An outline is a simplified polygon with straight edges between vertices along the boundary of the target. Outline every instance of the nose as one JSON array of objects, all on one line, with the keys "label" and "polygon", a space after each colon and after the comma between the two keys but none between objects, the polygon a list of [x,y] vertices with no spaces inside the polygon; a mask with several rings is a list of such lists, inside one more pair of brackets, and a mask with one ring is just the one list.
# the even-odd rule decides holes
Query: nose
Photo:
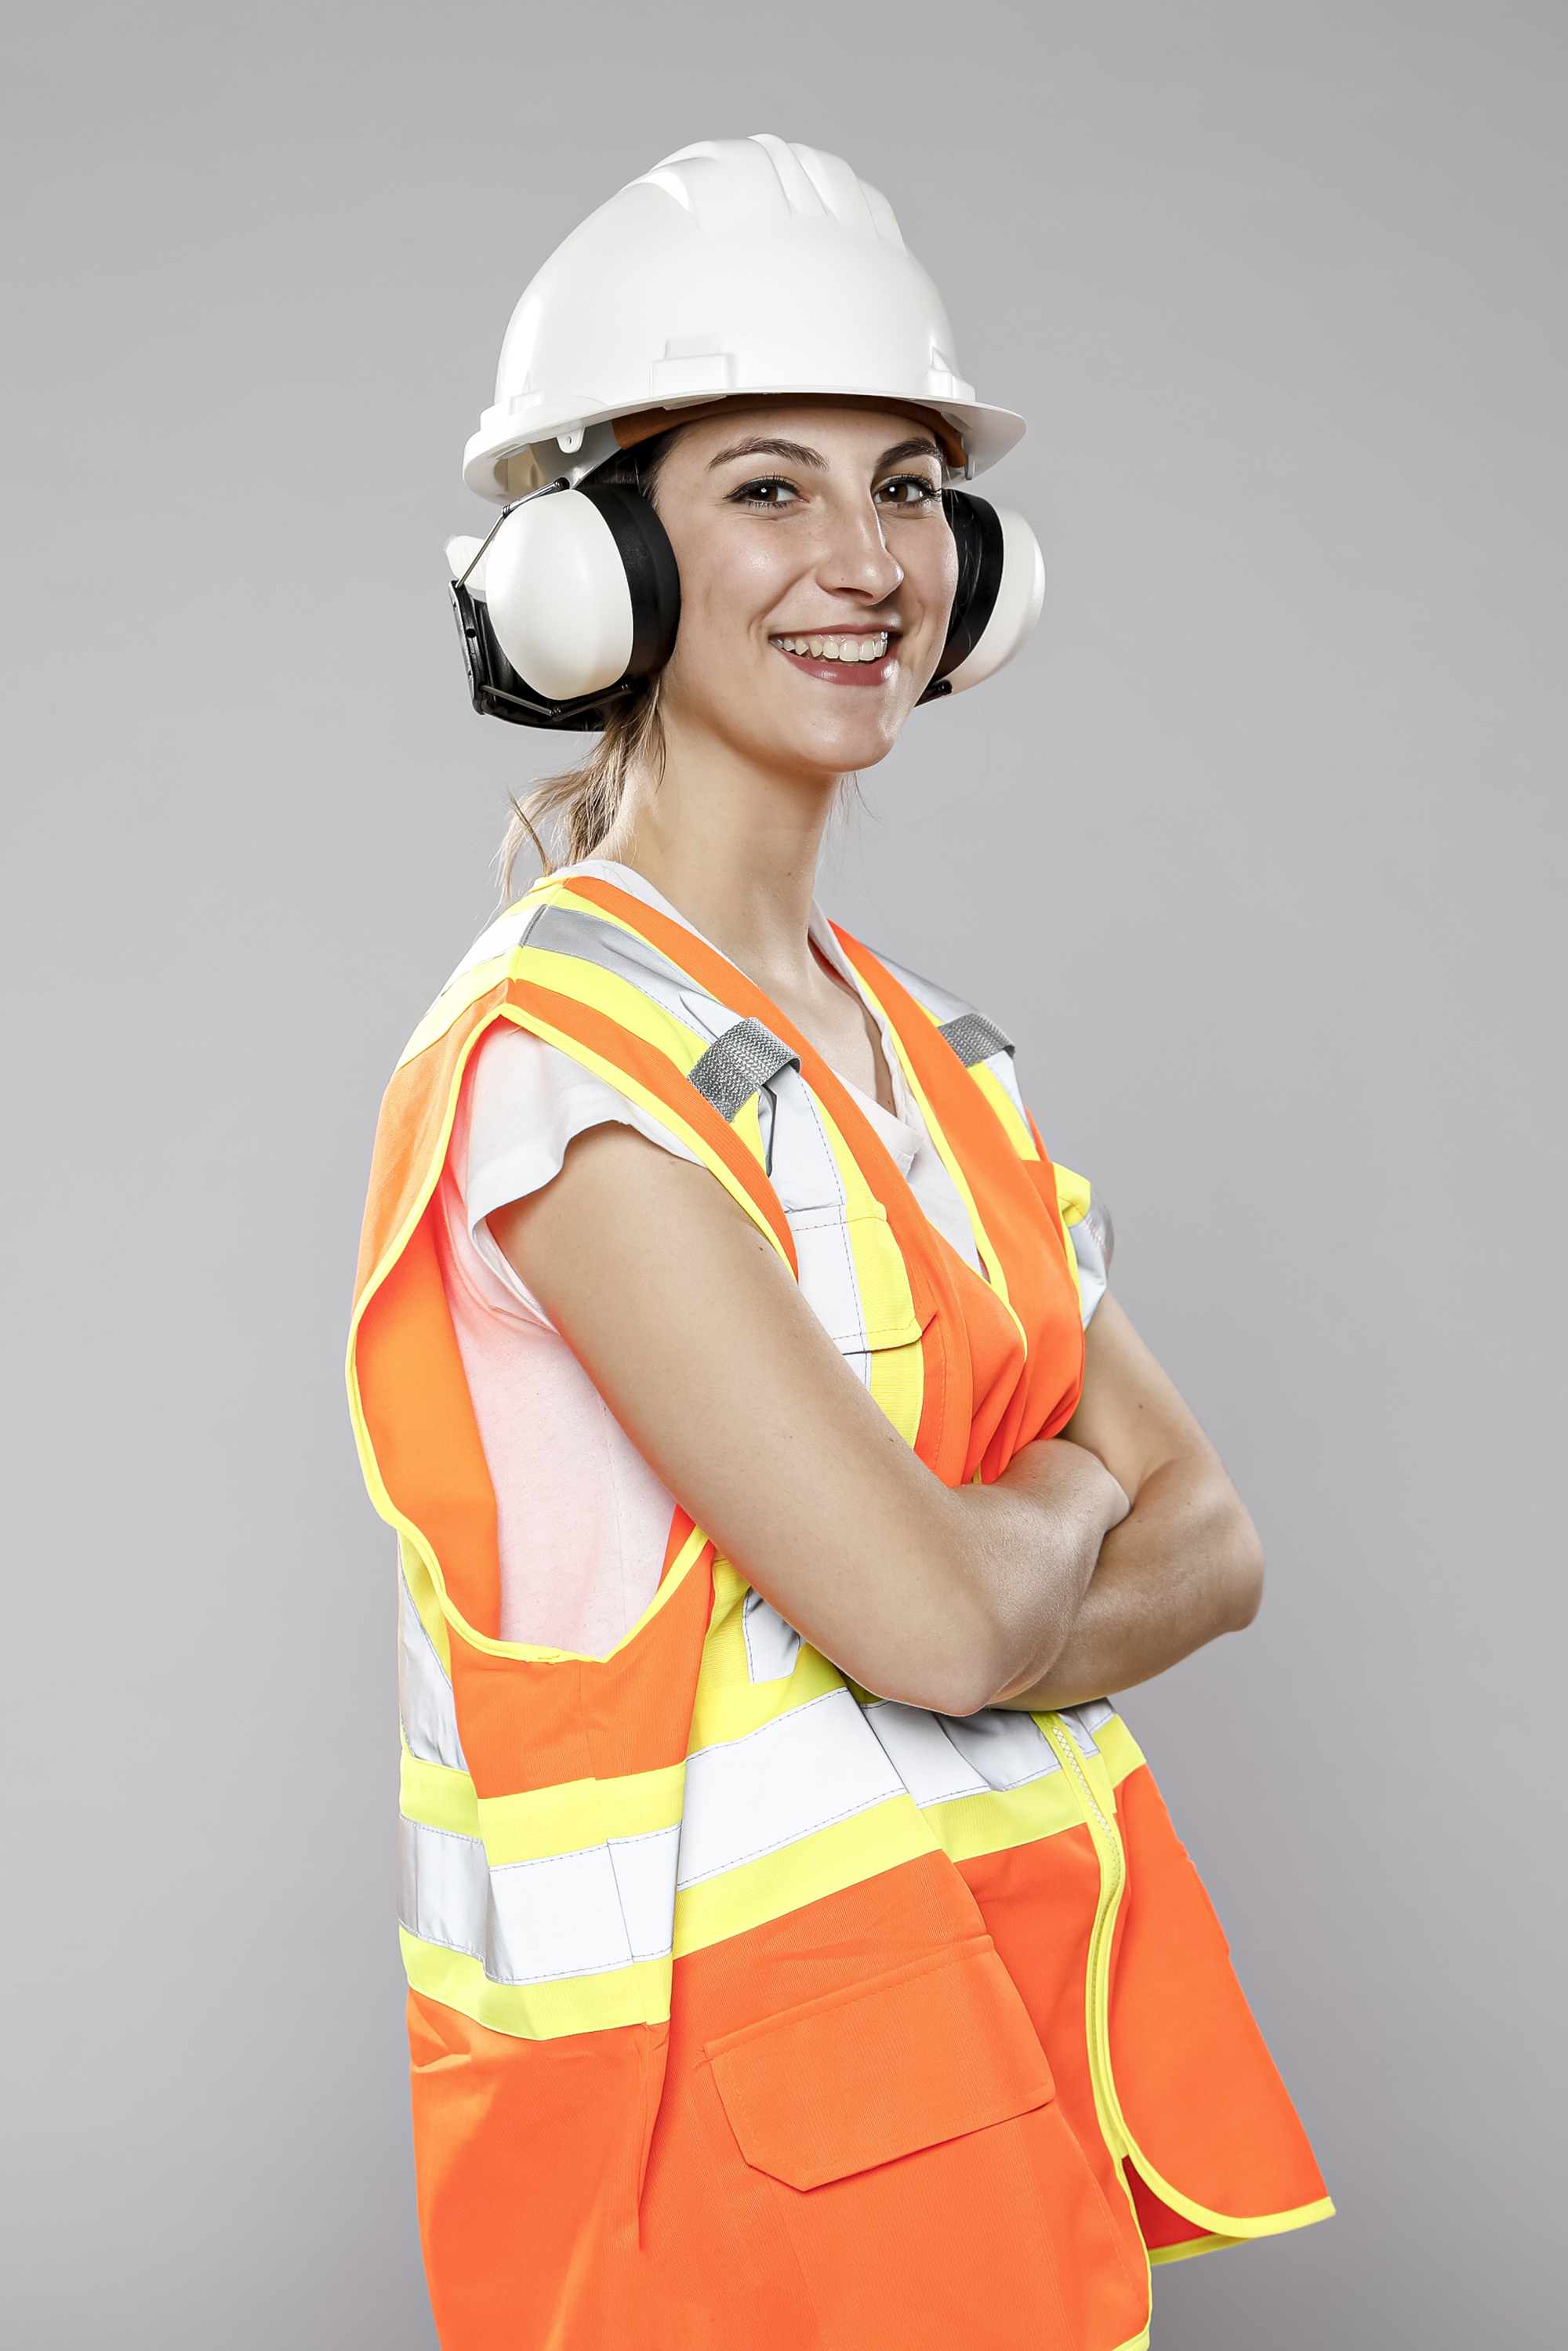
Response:
[{"label": "nose", "polygon": [[867,491],[858,496],[833,499],[829,503],[826,537],[818,565],[818,580],[824,590],[840,595],[849,595],[873,606],[894,595],[904,578],[904,569],[889,551],[883,534],[880,512]]}]

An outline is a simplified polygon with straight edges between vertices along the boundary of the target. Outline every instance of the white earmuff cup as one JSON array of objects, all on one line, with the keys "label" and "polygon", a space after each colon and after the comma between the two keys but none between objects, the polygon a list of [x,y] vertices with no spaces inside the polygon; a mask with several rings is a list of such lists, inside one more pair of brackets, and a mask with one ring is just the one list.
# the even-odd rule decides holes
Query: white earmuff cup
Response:
[{"label": "white earmuff cup", "polygon": [[504,519],[485,558],[485,596],[495,637],[511,665],[527,684],[549,702],[563,702],[604,690],[624,675],[632,653],[634,612],[624,563],[609,524],[591,499],[571,489],[530,499]]},{"label": "white earmuff cup", "polygon": [[963,662],[949,675],[950,691],[958,693],[995,674],[1017,654],[1039,621],[1043,607],[1045,586],[1043,557],[1035,534],[1027,520],[1014,510],[998,507],[995,510],[1003,533],[1003,569],[996,601],[981,636]]}]

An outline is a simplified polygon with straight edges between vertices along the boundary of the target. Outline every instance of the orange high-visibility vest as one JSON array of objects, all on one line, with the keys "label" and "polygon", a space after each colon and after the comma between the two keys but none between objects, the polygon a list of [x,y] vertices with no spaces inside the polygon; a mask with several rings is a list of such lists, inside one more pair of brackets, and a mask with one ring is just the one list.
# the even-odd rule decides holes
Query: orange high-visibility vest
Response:
[{"label": "orange high-visibility vest", "polygon": [[[1087,1188],[1053,1170],[1015,1092],[1001,1033],[839,935],[972,1218],[984,1280],[933,1230],[850,1093],[771,1002],[698,936],[598,874],[544,880],[486,934],[415,1034],[387,1092],[378,1134],[348,1366],[351,1405],[370,1492],[402,1542],[402,1896],[421,2231],[436,2323],[445,2351],[610,2345],[633,2351],[995,2342],[1012,2327],[1074,2351],[1115,2351],[1147,2339],[1149,2262],[1302,2225],[1332,2210],[1301,2129],[1231,1972],[1221,1931],[1132,1737],[1108,1703],[1034,1716],[991,1708],[960,1721],[875,1698],[803,1641],[678,1510],[656,1598],[603,1658],[501,1641],[495,1502],[438,1270],[430,1216],[467,1060],[494,1021],[522,1025],[649,1108],[706,1165],[789,1264],[905,1440],[945,1482],[994,1479],[1024,1444],[1066,1425],[1082,1383],[1082,1340],[1069,1219],[1082,1214]],[[821,1165],[820,1201],[787,1215],[766,1173],[779,1120],[805,1121]]]}]

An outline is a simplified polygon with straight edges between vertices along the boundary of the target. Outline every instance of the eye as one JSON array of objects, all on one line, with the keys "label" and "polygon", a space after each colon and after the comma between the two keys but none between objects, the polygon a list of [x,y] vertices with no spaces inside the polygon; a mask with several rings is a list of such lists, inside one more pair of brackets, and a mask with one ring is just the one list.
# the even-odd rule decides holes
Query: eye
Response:
[{"label": "eye", "polygon": [[900,475],[892,477],[878,486],[874,495],[879,504],[910,511],[940,502],[940,488],[927,477],[917,475]]},{"label": "eye", "polygon": [[729,502],[762,510],[777,511],[798,500],[799,495],[793,485],[781,477],[764,477],[745,484],[730,494]]}]

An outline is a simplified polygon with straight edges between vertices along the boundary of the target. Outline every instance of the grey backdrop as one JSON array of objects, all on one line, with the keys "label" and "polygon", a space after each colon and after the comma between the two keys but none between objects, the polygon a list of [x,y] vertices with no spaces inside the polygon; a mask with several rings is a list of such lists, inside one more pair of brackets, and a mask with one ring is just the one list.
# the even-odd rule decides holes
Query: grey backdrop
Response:
[{"label": "grey backdrop", "polygon": [[677,0],[672,9],[160,5],[14,11],[7,38],[6,549],[10,1330],[5,1628],[7,1960],[3,2308],[10,2340],[51,2346],[429,2346],[413,2208],[393,1889],[396,1755],[390,1544],[360,1489],[339,1365],[376,1100],[403,1038],[486,914],[505,789],[545,767],[549,746],[471,716],[445,605],[440,543],[479,515],[457,476],[513,300],[542,256],[617,184],[691,138],[769,128],[843,153],[885,191],[952,305],[965,372],[1032,422],[994,488],[1036,519],[1050,566],[1046,624],[1005,679],[915,718],[824,889],[850,924],[1005,1020],[1049,1140],[1114,1207],[1120,1293],[1212,1431],[1263,1530],[1272,1577],[1260,1623],[1130,1701],[1341,2205],[1330,2227],[1159,2275],[1156,2351],[1549,2339],[1561,2094],[1561,1293],[1563,1139],[1552,1033],[1563,722],[1565,14],[1561,5],[1224,0],[785,12]]}]

